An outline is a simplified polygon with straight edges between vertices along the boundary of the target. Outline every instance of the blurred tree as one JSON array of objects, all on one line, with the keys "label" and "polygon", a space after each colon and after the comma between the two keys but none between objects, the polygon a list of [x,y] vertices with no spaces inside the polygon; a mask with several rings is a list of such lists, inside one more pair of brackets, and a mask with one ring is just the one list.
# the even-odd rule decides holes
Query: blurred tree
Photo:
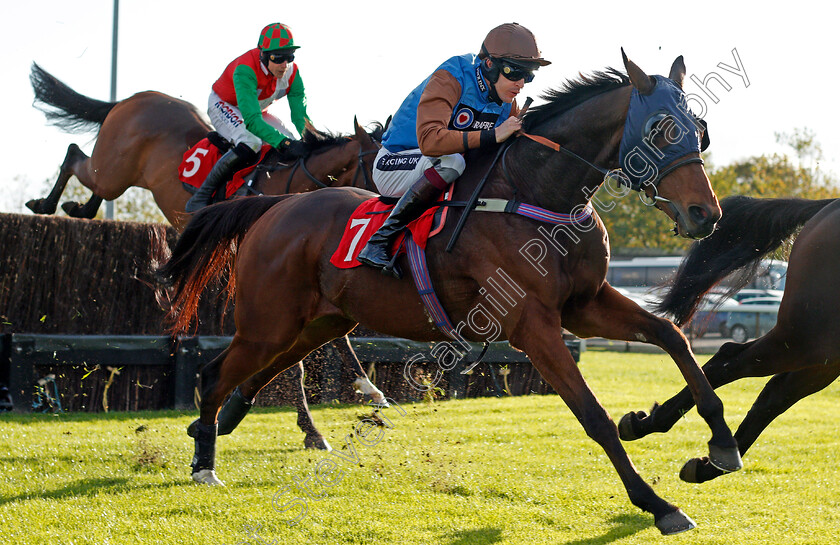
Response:
[{"label": "blurred tree", "polygon": [[[792,155],[775,153],[771,155],[754,156],[722,167],[716,167],[708,156],[704,156],[707,172],[713,187],[719,198],[737,194],[764,198],[783,197],[794,197],[810,199],[834,198],[840,195],[840,180],[818,168],[823,158],[822,150],[813,131],[805,129],[796,129],[791,133],[776,133],[776,141],[791,148]],[[596,206],[608,230],[613,255],[662,255],[683,253],[692,241],[673,236],[672,222],[659,211],[651,211],[641,203],[634,192],[620,199],[613,197],[607,202],[616,204],[612,210],[606,211]],[[599,198],[608,193],[603,189],[597,193]]]}]

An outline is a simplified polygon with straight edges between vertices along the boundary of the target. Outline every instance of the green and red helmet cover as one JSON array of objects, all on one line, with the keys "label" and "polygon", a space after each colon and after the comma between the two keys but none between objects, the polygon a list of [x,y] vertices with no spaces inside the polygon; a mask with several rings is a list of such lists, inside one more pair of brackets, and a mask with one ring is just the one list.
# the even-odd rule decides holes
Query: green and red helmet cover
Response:
[{"label": "green and red helmet cover", "polygon": [[287,25],[280,23],[274,23],[267,26],[261,31],[258,43],[258,47],[261,51],[292,50],[298,49],[300,47],[295,45],[292,33]]}]

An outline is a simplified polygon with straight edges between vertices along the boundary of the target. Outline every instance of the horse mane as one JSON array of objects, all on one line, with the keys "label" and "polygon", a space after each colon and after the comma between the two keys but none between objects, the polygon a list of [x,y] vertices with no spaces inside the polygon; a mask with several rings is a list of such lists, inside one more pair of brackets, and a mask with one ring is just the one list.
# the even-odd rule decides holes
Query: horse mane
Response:
[{"label": "horse mane", "polygon": [[301,140],[306,144],[311,154],[316,154],[321,153],[340,145],[346,144],[350,137],[350,135],[335,133],[328,131],[323,131],[313,132],[306,130],[304,133]]},{"label": "horse mane", "polygon": [[528,110],[524,117],[524,130],[529,130],[547,120],[555,117],[598,95],[629,85],[630,81],[628,76],[620,71],[609,67],[602,71],[597,71],[589,75],[580,74],[578,78],[565,82],[559,89],[550,89],[540,97],[547,102]]},{"label": "horse mane", "polygon": [[[328,131],[321,131],[313,132],[308,130],[303,133],[302,140],[308,147],[310,155],[318,154],[329,150],[337,146],[344,145],[351,139],[353,135],[347,134],[335,133]],[[383,124],[375,121],[370,124],[367,132],[374,141],[381,142],[382,136],[385,130]]]}]

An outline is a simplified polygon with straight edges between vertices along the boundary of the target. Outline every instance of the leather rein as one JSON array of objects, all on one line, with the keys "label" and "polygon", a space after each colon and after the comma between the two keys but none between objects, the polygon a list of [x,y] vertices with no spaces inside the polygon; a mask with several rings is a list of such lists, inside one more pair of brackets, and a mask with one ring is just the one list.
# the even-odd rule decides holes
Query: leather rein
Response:
[{"label": "leather rein", "polygon": [[677,162],[665,169],[659,172],[653,180],[647,182],[653,189],[654,196],[645,201],[647,194],[642,191],[642,184],[634,186],[620,169],[609,170],[594,164],[547,138],[541,136],[520,132],[521,136],[528,138],[557,152],[561,152],[582,162],[604,175],[604,179],[611,178],[616,179],[620,185],[624,185],[640,193],[640,199],[646,206],[652,206],[659,202],[666,204],[672,204],[670,200],[658,195],[658,186],[664,178],[682,166],[695,163],[704,164],[702,157],[690,157]]},{"label": "leather rein", "polygon": [[[658,195],[658,186],[662,179],[677,169],[688,164],[696,163],[703,164],[703,159],[699,157],[692,157],[679,161],[660,172],[655,179],[646,183],[652,185],[654,196],[648,200],[644,200],[647,195],[642,189],[642,185],[634,186],[624,172],[619,169],[609,170],[594,164],[557,143],[547,138],[541,136],[528,134],[520,130],[518,135],[528,138],[557,152],[563,153],[589,166],[604,175],[604,181],[608,178],[616,179],[620,185],[624,185],[638,192],[642,203],[648,206],[653,206],[660,202],[670,208],[677,218],[680,213],[670,200]],[[460,217],[446,248],[446,252],[451,252],[462,230],[467,217],[479,204],[479,195],[486,181],[497,162],[501,159],[501,164],[505,179],[515,187],[508,172],[506,161],[506,156],[516,139],[509,139],[501,145],[488,170],[475,188],[468,201],[464,202],[438,203],[453,206],[462,206],[466,209]]]},{"label": "leather rein", "polygon": [[[284,163],[272,166],[259,165],[255,168],[255,172],[259,170],[269,173],[284,170],[291,169],[287,181],[285,193],[289,193],[293,179],[297,171],[301,170],[318,189],[329,187],[331,186],[326,184],[314,176],[307,168],[305,164],[305,158],[300,157],[294,164]],[[376,192],[375,186],[364,164],[364,157],[373,153],[378,153],[379,149],[365,151],[361,147],[357,156],[357,166],[350,185],[355,187],[360,170],[365,182],[365,189]],[[253,187],[253,180],[257,177],[255,176],[246,186],[249,192],[261,196],[263,192],[258,190]]]}]

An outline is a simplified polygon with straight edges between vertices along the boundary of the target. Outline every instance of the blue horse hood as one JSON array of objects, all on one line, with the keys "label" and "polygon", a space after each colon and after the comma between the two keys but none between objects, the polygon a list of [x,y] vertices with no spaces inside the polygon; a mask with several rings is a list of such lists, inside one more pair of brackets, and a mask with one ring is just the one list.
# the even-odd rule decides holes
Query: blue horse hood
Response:
[{"label": "blue horse hood", "polygon": [[[619,153],[619,160],[621,167],[636,188],[656,180],[659,172],[680,157],[701,151],[701,124],[687,106],[684,92],[673,80],[659,75],[653,77],[657,83],[648,95],[641,94],[635,87],[631,94],[630,103]],[[652,142],[658,137],[664,137],[664,145],[658,147]]]}]

